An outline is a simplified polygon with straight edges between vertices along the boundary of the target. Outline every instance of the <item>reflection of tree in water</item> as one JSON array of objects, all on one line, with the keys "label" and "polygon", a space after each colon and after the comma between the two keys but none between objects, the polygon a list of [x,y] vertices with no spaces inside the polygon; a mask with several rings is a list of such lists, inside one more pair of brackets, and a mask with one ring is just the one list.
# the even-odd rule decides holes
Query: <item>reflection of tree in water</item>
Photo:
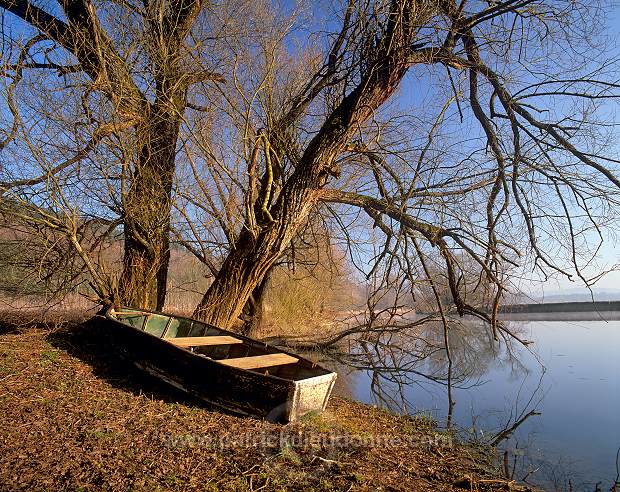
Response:
[{"label": "reflection of tree in water", "polygon": [[[359,324],[350,331],[345,350],[349,353],[334,356],[339,374],[339,391],[353,397],[359,378],[368,379],[373,400],[395,411],[411,413],[415,406],[408,399],[416,398],[420,391],[445,392],[447,415],[447,424],[467,433],[467,437],[498,447],[498,465],[507,479],[513,479],[550,490],[596,490],[596,478],[574,466],[578,461],[570,448],[560,452],[547,446],[545,433],[539,434],[529,425],[537,421],[545,391],[549,384],[543,366],[535,367],[536,354],[528,353],[528,349],[518,342],[530,333],[524,322],[508,322],[506,328],[518,337],[495,340],[487,325],[474,319],[462,318],[449,318],[449,344],[452,362],[450,375],[442,321],[436,318],[432,319],[403,315],[399,318],[387,316],[373,323]],[[449,379],[454,388],[468,388],[484,383],[491,373],[509,376],[514,384],[506,385],[505,394],[500,394],[493,409],[483,405],[472,416],[463,416],[463,405],[468,405],[460,394],[456,397],[456,407],[451,406],[447,396]],[[460,409],[458,422],[452,423],[453,408]],[[620,449],[617,463],[620,470]],[[597,490],[611,490],[608,486]]]},{"label": "reflection of tree in water", "polygon": [[[369,329],[361,330],[354,336],[347,354],[332,355],[339,374],[339,391],[351,396],[355,394],[355,372],[362,371],[368,375],[373,399],[378,403],[396,411],[410,413],[414,406],[408,399],[411,387],[443,389],[449,394],[449,385],[455,388],[469,388],[484,383],[485,375],[494,370],[500,370],[514,381],[525,381],[530,370],[525,364],[526,348],[516,340],[523,339],[526,330],[523,323],[509,322],[506,328],[519,337],[496,340],[483,322],[469,318],[449,319],[449,335],[448,340],[452,363],[448,361],[442,320],[413,319],[402,317],[399,323],[391,318]],[[491,412],[496,421],[489,427],[490,421],[477,415],[472,415],[472,427],[468,432],[469,437],[497,447],[500,467],[507,478],[548,486],[553,490],[564,490],[556,485],[580,482],[566,465],[564,457],[548,460],[542,455],[535,435],[515,436],[516,432],[528,419],[537,417],[543,395],[543,378],[545,372],[541,365],[542,375],[534,387],[521,386],[516,394],[507,395],[513,400],[510,408]],[[447,397],[447,427],[452,426],[454,403]],[[478,426],[478,417],[486,423]],[[482,439],[480,430],[485,430]]]},{"label": "reflection of tree in water", "polygon": [[[474,319],[456,319],[450,321],[450,337],[449,341],[453,362],[453,378],[460,381],[479,379],[493,367],[510,367],[514,378],[521,377],[527,370],[518,357],[521,347],[516,347],[512,339],[507,339],[500,343],[494,340],[492,333],[481,321]],[[427,339],[432,340],[434,345],[441,348],[433,353],[429,360],[429,365],[440,378],[443,373],[443,378],[447,380],[447,362],[443,345],[442,327],[437,322],[436,326],[429,326],[425,331],[424,335]],[[512,322],[510,328],[512,332],[519,333],[522,328]]]},{"label": "reflection of tree in water", "polygon": [[[346,369],[358,371],[366,371],[371,379],[371,391],[378,402],[392,409],[407,412],[411,406],[405,395],[407,386],[430,384],[463,388],[479,384],[484,375],[492,368],[509,366],[514,378],[523,377],[528,370],[519,359],[519,348],[508,338],[499,342],[493,340],[493,335],[480,320],[466,319],[449,319],[449,346],[452,363],[448,360],[442,322],[437,320],[420,319],[396,322],[392,320],[378,328],[361,332],[350,345],[350,352],[333,356],[341,367],[340,373],[346,373]],[[522,327],[511,324],[510,329],[516,333],[522,332]]]}]

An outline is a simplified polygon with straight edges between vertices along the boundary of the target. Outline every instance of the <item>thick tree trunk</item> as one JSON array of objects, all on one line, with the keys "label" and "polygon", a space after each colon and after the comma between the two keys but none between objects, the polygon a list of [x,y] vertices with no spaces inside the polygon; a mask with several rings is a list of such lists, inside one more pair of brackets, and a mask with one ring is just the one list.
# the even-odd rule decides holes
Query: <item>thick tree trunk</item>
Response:
[{"label": "thick tree trunk", "polygon": [[118,302],[135,307],[163,310],[165,301],[168,270],[170,256],[169,245],[171,202],[171,192],[175,169],[175,153],[181,119],[155,103],[150,114],[142,127],[138,129],[139,153],[130,188],[125,192],[123,198],[125,215],[124,220],[125,234],[123,269],[119,283]]},{"label": "thick tree trunk", "polygon": [[220,327],[229,328],[241,313],[249,297],[275,263],[281,256],[295,234],[304,223],[318,200],[317,190],[323,186],[330,171],[330,166],[338,152],[344,135],[336,131],[326,136],[319,134],[308,147],[301,163],[285,185],[271,211],[274,221],[262,224],[254,234],[247,227],[243,229],[235,246],[224,262],[218,274],[195,310],[193,316]]},{"label": "thick tree trunk", "polygon": [[265,309],[265,301],[267,289],[269,283],[269,279],[271,275],[271,271],[268,271],[260,283],[255,287],[242,310],[241,318],[243,321],[243,326],[241,330],[241,334],[251,337],[255,337],[260,329],[264,319]]},{"label": "thick tree trunk", "polygon": [[260,283],[267,272],[280,255],[278,249],[267,245],[265,241],[258,242],[253,239],[249,233],[243,232],[234,249],[226,259],[220,270],[218,275],[194,312],[194,317],[224,328],[229,328],[239,316],[253,291]]},{"label": "thick tree trunk", "polygon": [[[319,191],[325,184],[330,174],[334,174],[333,162],[356,128],[349,122],[354,118],[362,122],[371,114],[367,107],[358,108],[358,94],[352,94],[345,100],[318,134],[309,144],[295,171],[287,181],[270,212],[275,221],[261,224],[254,235],[248,226],[244,228],[237,243],[224,262],[218,274],[194,312],[194,317],[223,328],[229,328],[238,317],[252,292],[282,254],[300,227],[304,224],[319,198]],[[382,96],[390,95],[387,91]]]}]

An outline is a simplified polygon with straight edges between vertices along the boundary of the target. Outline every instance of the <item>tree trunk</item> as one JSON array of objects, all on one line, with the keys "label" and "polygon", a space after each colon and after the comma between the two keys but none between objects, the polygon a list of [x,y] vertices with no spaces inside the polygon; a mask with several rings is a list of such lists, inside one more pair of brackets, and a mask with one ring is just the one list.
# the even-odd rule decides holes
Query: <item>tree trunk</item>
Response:
[{"label": "tree trunk", "polygon": [[[234,249],[226,259],[213,283],[206,293],[194,312],[194,317],[224,328],[229,328],[240,315],[250,296],[279,256],[279,251],[270,247],[262,249],[258,241],[254,241],[249,233],[243,232]],[[266,246],[266,242],[262,242],[262,246]]]},{"label": "tree trunk", "polygon": [[252,337],[256,337],[262,325],[264,316],[264,303],[266,288],[268,281],[269,274],[267,274],[263,280],[255,287],[243,308],[240,317],[243,322],[240,333],[246,336]]},{"label": "tree trunk", "polygon": [[123,194],[125,216],[124,221],[124,248],[123,269],[119,283],[118,302],[134,307],[160,310],[164,308],[170,255],[169,242],[172,184],[174,179],[176,142],[179,134],[180,118],[165,109],[164,105],[156,103],[151,106],[151,112],[138,132],[138,145],[139,151],[136,168],[130,182],[130,187]]},{"label": "tree trunk", "polygon": [[234,248],[229,254],[216,277],[194,312],[194,317],[223,328],[229,328],[241,313],[249,297],[284,251],[298,230],[305,222],[318,199],[318,191],[325,183],[333,162],[347,136],[337,127],[333,132],[331,128],[326,129],[328,135],[319,134],[309,145],[299,165],[282,190],[271,210],[273,222],[262,223],[256,232],[245,226]]},{"label": "tree trunk", "polygon": [[265,299],[271,273],[271,269],[265,275],[261,282],[255,287],[242,310],[241,317],[244,323],[240,334],[251,337],[255,337],[259,330],[263,322],[265,310]]}]

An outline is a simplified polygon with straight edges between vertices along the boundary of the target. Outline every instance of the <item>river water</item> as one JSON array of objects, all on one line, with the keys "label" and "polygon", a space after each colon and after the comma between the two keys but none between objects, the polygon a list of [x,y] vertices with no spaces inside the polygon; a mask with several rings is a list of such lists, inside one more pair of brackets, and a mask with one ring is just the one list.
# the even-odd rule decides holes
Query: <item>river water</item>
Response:
[{"label": "river water", "polygon": [[[508,467],[514,478],[551,490],[575,490],[594,491],[598,482],[602,490],[609,490],[618,478],[620,439],[620,321],[604,321],[595,312],[590,317],[580,313],[580,319],[589,317],[593,320],[568,321],[512,320],[507,325],[522,338],[535,342],[526,348],[519,344],[494,344],[482,327],[471,321],[451,331],[453,370],[453,425],[469,438],[489,442],[501,431],[523,420],[510,437],[499,444],[500,453],[507,451]],[[404,361],[391,354],[384,368],[340,369],[341,377],[337,391],[361,401],[389,407],[393,410],[413,414],[430,414],[444,426],[447,420],[449,408],[445,384],[429,380],[420,374],[441,378],[446,372],[445,352],[439,351],[421,361]],[[395,373],[386,369],[395,361],[403,370]]]}]

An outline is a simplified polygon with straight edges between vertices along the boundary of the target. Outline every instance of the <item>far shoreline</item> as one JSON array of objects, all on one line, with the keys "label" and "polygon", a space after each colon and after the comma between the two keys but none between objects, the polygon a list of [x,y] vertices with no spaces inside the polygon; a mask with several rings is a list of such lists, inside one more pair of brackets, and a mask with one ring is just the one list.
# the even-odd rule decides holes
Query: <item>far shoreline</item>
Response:
[{"label": "far shoreline", "polygon": [[592,302],[563,302],[522,304],[506,305],[501,307],[499,313],[501,318],[508,321],[609,321],[620,320],[620,301],[596,301]]}]

